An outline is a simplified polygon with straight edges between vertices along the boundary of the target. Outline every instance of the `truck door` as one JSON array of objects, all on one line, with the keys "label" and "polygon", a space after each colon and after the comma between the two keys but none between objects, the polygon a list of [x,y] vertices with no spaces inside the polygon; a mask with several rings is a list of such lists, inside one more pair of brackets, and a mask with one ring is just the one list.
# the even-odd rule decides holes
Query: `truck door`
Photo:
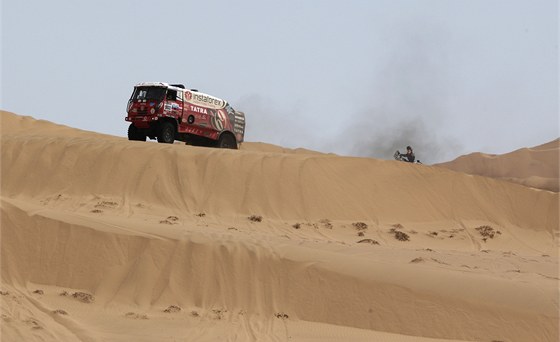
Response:
[{"label": "truck door", "polygon": [[180,121],[182,118],[184,108],[183,101],[183,92],[172,89],[167,90],[166,100],[168,107],[168,111],[171,112],[172,116],[176,118]]},{"label": "truck door", "polygon": [[184,100],[183,91],[177,91],[176,102],[178,106],[176,113],[179,120],[179,124],[182,120],[183,114],[186,110],[184,108]]}]

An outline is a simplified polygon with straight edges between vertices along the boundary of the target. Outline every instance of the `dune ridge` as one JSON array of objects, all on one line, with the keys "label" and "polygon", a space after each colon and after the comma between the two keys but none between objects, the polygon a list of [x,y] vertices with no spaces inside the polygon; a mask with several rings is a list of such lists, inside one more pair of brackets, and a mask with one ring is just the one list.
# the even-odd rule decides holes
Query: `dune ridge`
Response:
[{"label": "dune ridge", "polygon": [[443,167],[453,170],[470,174],[490,177],[500,179],[527,186],[557,192],[559,191],[560,168],[559,166],[560,154],[560,137],[550,142],[530,148],[523,148],[501,155],[495,155],[482,153],[478,152],[459,157],[455,160],[437,165]]},{"label": "dune ridge", "polygon": [[[268,218],[293,219],[297,218],[320,219],[327,216],[331,219],[369,219],[375,221],[432,221],[452,219],[475,220],[489,219],[498,224],[514,224],[531,229],[553,231],[558,220],[557,196],[510,186],[489,179],[458,175],[435,167],[403,164],[393,161],[320,155],[221,150],[171,145],[130,143],[118,138],[94,134],[89,137],[82,137],[70,129],[71,134],[28,135],[25,128],[22,134],[3,135],[3,159],[11,167],[3,169],[3,194],[7,196],[37,197],[63,193],[73,196],[100,194],[122,198],[129,205],[137,201],[145,201],[175,210],[191,212],[201,211],[222,216],[242,214],[265,213]],[[518,198],[507,206],[495,204],[509,201],[511,197]],[[23,148],[30,153],[20,153]],[[431,193],[436,196],[424,196]]]},{"label": "dune ridge", "polygon": [[[352,336],[352,340],[434,341],[439,340],[530,340],[555,341],[558,337],[558,253],[558,195],[488,178],[457,173],[443,168],[361,158],[352,158],[248,143],[239,151],[134,142],[1,112],[1,255],[3,338],[105,340],[128,340],[134,335],[140,340],[270,340],[339,340],[336,336]],[[90,293],[94,300],[88,304],[60,294],[65,291]],[[172,304],[181,310],[171,314],[163,311]],[[397,232],[410,240],[396,240]]]}]

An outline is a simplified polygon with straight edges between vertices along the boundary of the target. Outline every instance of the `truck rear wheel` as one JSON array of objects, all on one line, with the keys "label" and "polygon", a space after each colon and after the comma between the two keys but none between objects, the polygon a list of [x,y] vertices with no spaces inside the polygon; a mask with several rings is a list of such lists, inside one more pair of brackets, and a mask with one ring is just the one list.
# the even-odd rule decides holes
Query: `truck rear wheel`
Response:
[{"label": "truck rear wheel", "polygon": [[175,128],[173,124],[169,122],[165,122],[161,123],[159,128],[157,137],[158,143],[164,143],[171,144],[174,142],[175,136]]},{"label": "truck rear wheel", "polygon": [[146,141],[146,135],[142,134],[138,129],[138,128],[133,125],[135,124],[130,124],[129,128],[128,129],[128,140],[135,141]]},{"label": "truck rear wheel", "polygon": [[227,134],[222,134],[219,139],[217,145],[217,147],[221,148],[236,149],[237,149],[237,143],[235,137],[231,134],[229,134],[225,133]]}]

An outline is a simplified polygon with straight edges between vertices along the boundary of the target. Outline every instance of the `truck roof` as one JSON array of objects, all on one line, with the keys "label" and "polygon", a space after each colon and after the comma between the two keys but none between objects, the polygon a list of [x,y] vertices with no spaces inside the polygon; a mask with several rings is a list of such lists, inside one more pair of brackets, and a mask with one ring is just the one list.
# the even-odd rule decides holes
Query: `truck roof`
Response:
[{"label": "truck roof", "polygon": [[214,96],[200,92],[195,89],[185,89],[183,85],[178,86],[174,84],[171,84],[163,82],[141,82],[137,84],[136,83],[135,87],[159,87],[171,89],[177,91],[187,92],[196,94],[193,99],[188,101],[203,106],[208,106],[211,102],[211,107],[218,108],[223,108],[227,106],[228,102],[224,100]]},{"label": "truck roof", "polygon": [[141,82],[137,84],[136,83],[135,87],[157,87],[170,88],[176,90],[185,90],[187,89],[180,88],[175,86],[168,83],[162,82]]}]

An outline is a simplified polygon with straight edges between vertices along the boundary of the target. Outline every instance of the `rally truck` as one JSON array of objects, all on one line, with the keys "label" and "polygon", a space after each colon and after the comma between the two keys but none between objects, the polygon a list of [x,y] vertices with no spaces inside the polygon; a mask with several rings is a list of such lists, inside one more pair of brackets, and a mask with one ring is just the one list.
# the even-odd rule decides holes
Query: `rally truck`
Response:
[{"label": "rally truck", "polygon": [[240,143],[243,142],[245,130],[245,113],[233,109],[227,101],[202,93],[195,89],[187,89],[183,84],[171,84],[159,82],[144,82],[136,85],[128,102],[126,121],[130,123],[128,130],[128,140],[146,141],[147,138],[156,139],[160,143],[172,143],[176,140],[185,142],[187,144],[202,146],[213,146],[223,148],[237,149]]}]

